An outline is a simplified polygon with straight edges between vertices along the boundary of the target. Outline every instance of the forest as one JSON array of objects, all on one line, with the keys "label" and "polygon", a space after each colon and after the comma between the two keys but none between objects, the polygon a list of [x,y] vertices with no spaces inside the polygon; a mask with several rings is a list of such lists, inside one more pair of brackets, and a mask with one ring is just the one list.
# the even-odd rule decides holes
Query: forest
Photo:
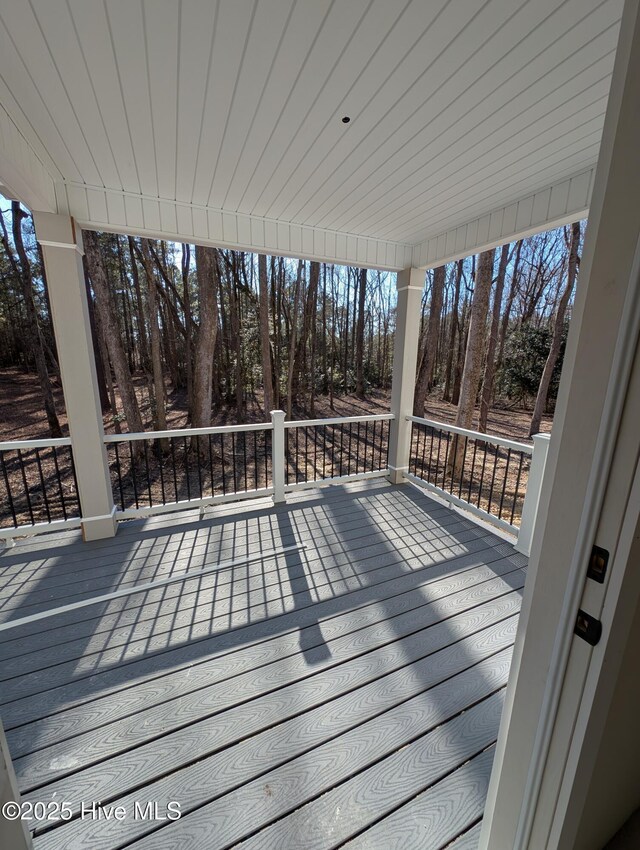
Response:
[{"label": "forest", "polygon": [[[101,403],[107,432],[158,430],[173,427],[265,421],[271,409],[283,408],[289,419],[388,409],[395,326],[395,275],[391,273],[112,234],[86,231],[84,237],[86,281]],[[553,413],[585,226],[577,222],[427,272],[423,297],[414,414],[454,420],[457,424],[487,432],[489,415],[496,409],[523,422],[524,437],[538,432],[543,418]],[[0,203],[0,380],[4,439],[62,434],[65,430],[64,409],[43,261],[29,213],[16,202]],[[36,408],[25,430],[21,421],[20,392],[29,380]]]}]

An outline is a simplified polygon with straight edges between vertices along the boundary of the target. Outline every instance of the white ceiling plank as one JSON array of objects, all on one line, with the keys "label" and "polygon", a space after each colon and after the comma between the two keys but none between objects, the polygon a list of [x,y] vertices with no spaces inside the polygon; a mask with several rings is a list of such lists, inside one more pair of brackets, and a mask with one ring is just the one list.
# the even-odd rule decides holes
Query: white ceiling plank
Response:
[{"label": "white ceiling plank", "polygon": [[109,141],[109,145],[116,163],[121,187],[135,193],[141,191],[119,78],[103,0],[69,0],[73,23],[82,51],[101,118],[101,125]]},{"label": "white ceiling plank", "polygon": [[[59,8],[42,0],[33,0],[33,6],[66,95],[73,106],[73,111],[82,130],[85,142],[104,185],[118,187],[123,185],[110,144],[106,126],[95,95],[92,80],[87,70],[84,51],[77,37],[73,18],[68,7]],[[94,182],[88,173],[85,177],[86,182]]]},{"label": "white ceiling plank", "polygon": [[[565,198],[564,206],[559,203],[555,208],[555,218],[547,218],[547,226],[559,226],[583,217],[588,209],[595,168],[592,168],[572,178],[548,187],[532,195],[521,198],[517,204],[492,211],[490,215],[468,222],[466,226],[467,238],[464,250],[456,243],[454,252],[449,252],[445,247],[451,244],[447,236],[460,230],[446,232],[413,247],[413,265],[419,268],[432,268],[493,247],[525,237],[539,230],[539,224],[535,223],[536,209],[542,207],[554,194]],[[502,234],[498,235],[485,226],[487,220],[496,218],[501,215],[503,222]],[[577,206],[568,205],[568,186],[572,182],[581,187],[573,199]],[[552,211],[550,206],[547,212],[548,217]]]},{"label": "white ceiling plank", "polygon": [[[401,174],[395,175],[399,181],[394,188],[391,181],[382,184],[387,215],[395,214],[396,209],[401,206],[408,210],[409,201],[421,195],[426,196],[438,185],[460,185],[460,167],[464,165],[475,167],[478,153],[499,151],[501,157],[507,150],[517,150],[523,141],[558,121],[558,116],[578,111],[595,97],[607,95],[616,36],[614,31],[607,31],[592,48],[574,55],[563,64],[570,67],[564,69],[561,83],[551,74],[538,88],[531,87],[514,100],[510,109],[498,109],[474,126],[473,115],[459,123],[457,136],[446,138],[450,144],[402,181]],[[375,228],[385,219],[375,212],[382,206],[369,202],[367,215],[362,218],[362,226]]]},{"label": "white ceiling plank", "polygon": [[35,150],[44,149],[62,177],[74,180],[82,180],[79,169],[66,147],[57,127],[43,101],[41,93],[25,66],[22,56],[15,47],[14,43],[7,30],[0,9],[0,93],[2,104],[20,131]]},{"label": "white ceiling plank", "polygon": [[[399,18],[396,5],[386,3],[385,15],[396,12],[388,22],[392,27],[388,34],[377,27],[367,27],[367,18],[340,62],[347,63],[350,74],[341,71],[341,64],[337,68],[332,82],[338,97],[320,108],[317,104],[308,124],[301,129],[293,140],[289,152],[291,160],[274,173],[268,204],[254,210],[275,217],[286,217],[291,204],[316,191],[326,175],[331,174],[359,143],[375,131],[399,98],[399,92],[406,96],[440,41],[455,30],[454,19],[441,12],[451,7],[466,19],[484,0],[441,0],[427,6],[415,0]],[[340,123],[340,115],[348,115],[353,119],[346,127]],[[348,66],[349,58],[361,57],[358,65]],[[358,73],[365,64],[367,73]]]},{"label": "white ceiling plank", "polygon": [[[463,66],[456,76],[462,85],[469,80],[475,80],[459,98],[450,86],[441,86],[427,103],[433,114],[421,111],[417,127],[409,125],[415,139],[403,151],[399,162],[382,160],[380,152],[365,160],[372,176],[363,182],[361,167],[355,177],[360,188],[339,209],[337,199],[342,198],[342,191],[325,204],[325,210],[333,209],[333,215],[310,216],[316,225],[349,229],[365,210],[372,217],[380,206],[403,196],[409,190],[417,191],[425,172],[438,175],[443,161],[450,164],[456,156],[472,160],[487,136],[492,136],[490,147],[495,147],[495,135],[504,127],[503,138],[517,147],[516,132],[523,132],[560,103],[586,86],[580,76],[598,57],[593,48],[572,56],[572,51],[584,43],[584,32],[569,26],[577,11],[572,3],[562,7],[551,20],[555,25],[565,27],[567,33],[549,46],[540,43],[539,35],[535,32],[517,47],[518,71],[513,71],[514,54],[507,54],[483,76],[477,58]],[[590,15],[588,24],[598,30],[610,25],[610,16]],[[391,145],[399,145],[409,130],[401,123],[396,134],[389,135]],[[615,31],[603,40],[602,55],[615,47]],[[490,46],[481,52],[487,63],[494,62],[497,51]],[[590,75],[591,81],[611,74],[612,55],[598,76]],[[511,37],[514,43],[523,33],[515,29]],[[507,36],[501,29],[497,37],[500,44]],[[528,4],[523,11],[546,7]],[[354,188],[348,179],[344,184],[345,191]],[[553,74],[548,73],[549,64],[558,66]],[[380,149],[388,157],[389,143]],[[491,94],[483,99],[482,92],[488,90]]]},{"label": "white ceiling plank", "polygon": [[235,173],[245,140],[251,134],[256,133],[261,137],[263,130],[254,121],[260,102],[264,102],[264,95],[272,73],[273,66],[281,49],[287,50],[286,39],[292,40],[296,36],[287,26],[293,6],[293,0],[273,0],[270,4],[258,4],[246,49],[247,55],[251,57],[251,63],[244,62],[240,69],[232,105],[212,180],[209,201],[210,205],[232,208],[227,201],[228,190]]},{"label": "white ceiling plank", "polygon": [[570,115],[557,125],[541,133],[528,141],[522,141],[519,147],[506,150],[499,148],[479,156],[477,161],[459,169],[459,180],[457,186],[441,185],[405,204],[404,208],[398,207],[390,209],[388,214],[373,226],[374,232],[381,231],[387,233],[389,238],[397,238],[394,234],[406,232],[406,226],[413,223],[415,231],[417,223],[427,229],[444,215],[451,215],[459,202],[468,203],[473,199],[482,202],[482,187],[489,193],[493,193],[497,184],[505,181],[511,175],[520,177],[525,173],[541,172],[548,156],[553,157],[588,135],[601,132],[603,111],[607,105],[604,97],[593,103],[582,113],[578,124],[574,115]]},{"label": "white ceiling plank", "polygon": [[218,3],[213,0],[181,0],[180,31],[177,134],[176,149],[176,199],[191,202],[194,183],[195,167],[198,157],[207,88],[207,84],[210,79],[210,69]]},{"label": "white ceiling plank", "polygon": [[[273,71],[270,85],[265,94],[264,106],[259,115],[260,124],[245,148],[246,175],[250,176],[250,182],[242,181],[241,175],[237,178],[241,183],[230,197],[228,203],[234,203],[244,211],[260,215],[270,202],[272,187],[282,173],[288,174],[298,159],[295,143],[303,123],[312,121],[316,114],[316,102],[334,65],[345,53],[348,42],[367,7],[367,0],[356,0],[352,3],[339,5],[325,0],[298,0],[292,15],[290,29],[295,35],[282,51]],[[262,132],[263,127],[267,143],[256,150],[257,133]]]},{"label": "white ceiling plank", "polygon": [[176,161],[178,85],[179,19],[180,4],[172,0],[143,0],[142,5],[146,46],[155,160],[157,169],[158,193],[160,197],[176,200]]},{"label": "white ceiling plank", "polygon": [[146,195],[158,195],[158,182],[154,135],[151,110],[144,27],[141,0],[109,0],[106,6],[124,102],[126,115],[141,192]]},{"label": "white ceiling plank", "polygon": [[204,106],[197,160],[195,164],[192,202],[207,205],[215,168],[231,106],[245,46],[251,29],[255,4],[254,0],[234,0],[234,2],[220,2],[218,9],[206,100]]},{"label": "white ceiling plank", "polygon": [[0,0],[0,178],[17,196],[75,214],[86,225],[238,248],[394,268],[413,259],[429,262],[491,240],[506,238],[516,227],[541,228],[589,205],[591,169],[597,158],[623,0],[348,0],[69,0]]},{"label": "white ceiling plank", "polygon": [[[66,91],[44,36],[30,4],[14,0],[3,0],[1,12],[6,27],[10,21],[11,39],[20,56],[20,62],[25,70],[16,67],[15,72],[22,76],[27,76],[34,82],[40,102],[38,112],[46,113],[56,129],[57,133],[82,180],[95,184],[103,181],[85,137],[84,129],[79,122],[72,103]],[[15,86],[7,81],[12,90]],[[16,94],[17,99],[21,102],[21,97]]]}]

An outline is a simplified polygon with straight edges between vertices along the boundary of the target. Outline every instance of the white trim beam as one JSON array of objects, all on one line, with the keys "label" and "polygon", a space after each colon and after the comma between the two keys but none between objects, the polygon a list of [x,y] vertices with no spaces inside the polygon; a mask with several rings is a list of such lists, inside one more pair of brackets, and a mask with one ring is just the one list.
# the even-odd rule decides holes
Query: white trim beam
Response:
[{"label": "white trim beam", "polygon": [[177,201],[67,182],[55,184],[59,212],[71,215],[82,229],[105,231],[261,253],[276,256],[287,256],[324,262],[393,271],[398,271],[411,264],[413,245],[348,233],[328,230]]},{"label": "white trim beam", "polygon": [[19,201],[32,210],[37,209],[49,212],[56,212],[57,206],[54,185],[54,181],[49,172],[2,105],[0,103],[0,194]]},{"label": "white trim beam", "polygon": [[434,236],[413,247],[413,265],[420,268],[429,269],[530,236],[536,233],[586,218],[588,214],[595,172],[595,165],[571,177],[465,223]]}]

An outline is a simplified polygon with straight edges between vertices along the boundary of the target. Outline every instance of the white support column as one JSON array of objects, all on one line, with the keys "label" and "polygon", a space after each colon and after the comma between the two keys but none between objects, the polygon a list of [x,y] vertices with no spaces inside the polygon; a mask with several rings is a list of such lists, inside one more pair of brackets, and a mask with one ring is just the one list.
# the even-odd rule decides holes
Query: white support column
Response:
[{"label": "white support column", "polygon": [[526,490],[517,542],[514,548],[529,558],[539,504],[550,439],[550,434],[536,434],[533,438],[534,445]]},{"label": "white support column", "polygon": [[273,427],[272,438],[272,478],[274,491],[273,496],[274,503],[280,503],[285,501],[285,430],[284,425],[286,413],[280,410],[271,411],[271,418]]},{"label": "white support column", "polygon": [[[14,816],[16,807],[10,804],[20,804],[20,797],[16,778],[3,728],[0,720],[0,812],[0,846],[9,850],[32,850],[33,845],[30,833],[26,827],[26,822],[21,819],[9,819]],[[8,809],[3,808],[9,803]]]},{"label": "white support column", "polygon": [[407,268],[397,274],[397,315],[394,348],[391,405],[395,418],[391,423],[389,450],[389,476],[392,483],[397,484],[404,482],[404,473],[408,471],[410,447],[411,424],[405,418],[413,413],[413,404],[417,364],[419,330],[421,311],[421,302],[425,279],[424,269]]},{"label": "white support column", "polygon": [[116,531],[115,510],[103,438],[104,434],[97,382],[94,355],[82,261],[83,252],[80,231],[76,231],[73,220],[67,216],[41,212],[33,212],[36,234],[43,251],[56,341],[83,519],[82,526],[84,539],[88,541],[114,536]]}]

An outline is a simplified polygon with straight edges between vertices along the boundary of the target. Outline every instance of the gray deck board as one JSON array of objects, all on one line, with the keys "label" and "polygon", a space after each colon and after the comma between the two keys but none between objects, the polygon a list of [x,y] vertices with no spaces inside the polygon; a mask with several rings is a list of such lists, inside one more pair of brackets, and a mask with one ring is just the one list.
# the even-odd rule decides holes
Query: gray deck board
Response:
[{"label": "gray deck board", "polygon": [[[83,544],[75,531],[26,542],[0,554],[0,622],[188,570],[190,579],[0,632],[0,708],[21,789],[30,802],[69,799],[77,813],[81,799],[132,806],[134,800],[181,800],[184,816],[174,823],[73,820],[60,826],[38,826],[35,849],[196,847],[333,847],[353,839],[354,846],[382,846],[399,819],[422,825],[443,807],[452,810],[432,834],[445,836],[444,844],[421,844],[409,829],[407,847],[472,846],[485,797],[486,750],[495,742],[527,562],[504,539],[411,487],[395,487],[378,480],[291,494],[286,505],[274,507],[266,500],[125,523],[114,540]],[[197,576],[202,567],[291,544],[304,544],[301,551]],[[452,777],[460,778],[459,791],[451,791]]]}]

